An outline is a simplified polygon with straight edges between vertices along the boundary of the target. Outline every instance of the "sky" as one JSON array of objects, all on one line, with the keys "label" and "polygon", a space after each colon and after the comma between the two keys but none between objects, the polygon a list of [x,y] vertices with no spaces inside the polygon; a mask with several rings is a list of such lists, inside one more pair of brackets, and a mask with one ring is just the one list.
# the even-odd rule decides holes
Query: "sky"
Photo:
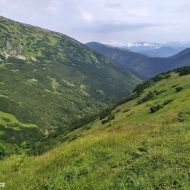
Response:
[{"label": "sky", "polygon": [[157,42],[161,43],[177,41],[182,42],[190,41],[190,0],[0,0],[0,15],[10,19],[59,32],[69,36],[83,43],[94,41],[111,45],[122,46],[130,43],[139,41],[148,42]]}]

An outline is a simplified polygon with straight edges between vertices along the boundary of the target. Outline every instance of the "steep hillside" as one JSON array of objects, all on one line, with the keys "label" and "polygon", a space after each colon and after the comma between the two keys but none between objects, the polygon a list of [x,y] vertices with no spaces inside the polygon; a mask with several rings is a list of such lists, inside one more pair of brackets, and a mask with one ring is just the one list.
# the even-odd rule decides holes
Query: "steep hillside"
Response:
[{"label": "steep hillside", "polygon": [[59,33],[20,23],[1,17],[0,18],[0,131],[0,139],[12,143],[19,143],[25,140],[33,140],[39,138],[44,132],[47,134],[56,127],[63,128],[66,124],[72,120],[80,118],[91,112],[95,112],[116,101],[130,93],[137,84],[142,81],[107,58],[69,37]]},{"label": "steep hillside", "polygon": [[93,43],[87,43],[86,45],[90,47],[100,53],[104,55],[113,60],[123,67],[128,68],[137,72],[147,77],[152,77],[159,73],[163,72],[184,66],[188,66],[190,65],[190,61],[189,56],[190,58],[190,53],[189,49],[186,49],[174,56],[167,58],[156,58],[148,57],[144,55],[137,53],[132,52],[123,50],[121,49],[110,47],[106,45],[97,43],[95,42],[91,42]]},{"label": "steep hillside", "polygon": [[172,72],[163,73],[137,86],[131,96],[121,100],[111,112],[108,111],[103,115],[92,122],[65,136],[61,136],[57,139],[58,147],[51,151],[36,157],[31,157],[23,155],[17,155],[6,158],[2,161],[0,167],[1,179],[5,184],[6,189],[93,189],[126,189],[131,190],[160,189],[172,189],[185,190],[190,188],[189,178],[190,156],[189,152],[190,134],[190,82],[190,68],[186,67]]},{"label": "steep hillside", "polygon": [[148,57],[139,53],[136,53],[113,47],[114,46],[110,46],[102,44],[95,42],[92,42],[85,44],[89,47],[107,57],[108,57],[116,62],[120,65],[126,68],[128,68],[135,71],[136,72],[143,75],[144,74],[146,74],[143,69],[143,67],[146,68],[148,68],[149,64]]}]

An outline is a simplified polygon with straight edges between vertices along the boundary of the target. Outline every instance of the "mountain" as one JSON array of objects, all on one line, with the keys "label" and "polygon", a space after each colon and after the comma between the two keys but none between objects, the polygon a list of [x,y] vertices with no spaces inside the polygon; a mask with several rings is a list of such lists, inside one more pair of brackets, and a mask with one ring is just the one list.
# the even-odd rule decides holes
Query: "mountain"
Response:
[{"label": "mountain", "polygon": [[[126,189],[130,190],[139,189],[177,189],[181,190],[190,188],[189,179],[190,156],[189,152],[190,132],[190,73],[190,67],[185,67],[171,72],[163,73],[137,86],[131,95],[123,99],[110,109],[104,110],[96,119],[68,134],[60,134],[56,139],[52,133],[52,139],[49,143],[54,144],[55,148],[42,155],[37,156],[15,155],[8,157],[1,161],[0,169],[1,179],[5,184],[7,189],[108,189]],[[43,143],[46,143],[44,138]]]},{"label": "mountain", "polygon": [[128,51],[111,46],[106,45],[96,42],[90,42],[85,44],[87,46],[113,60],[125,68],[130,69],[142,76],[141,79],[145,77],[143,72],[141,72],[141,64],[144,64],[145,67],[147,67],[148,61],[148,57],[141,54]]},{"label": "mountain", "polygon": [[16,143],[20,143],[26,140],[31,141],[35,141],[50,132],[56,128],[64,128],[70,121],[83,117],[89,113],[98,111],[106,106],[115,102],[130,93],[133,89],[141,80],[126,70],[122,68],[109,59],[94,51],[75,40],[62,34],[44,29],[20,23],[0,16],[0,139],[5,142]]},{"label": "mountain", "polygon": [[135,42],[133,43],[129,43],[125,46],[121,46],[120,48],[130,50],[134,52],[146,51],[150,50],[154,50],[164,47],[168,47],[176,49],[180,48],[178,49],[182,48],[181,51],[186,48],[190,48],[190,42],[174,42],[158,43],[142,42]]},{"label": "mountain", "polygon": [[190,64],[190,48],[188,48],[173,56],[168,58],[156,58],[148,57],[139,53],[132,52],[123,50],[121,49],[110,47],[106,45],[98,43],[93,42],[91,43],[87,43],[86,45],[91,48],[113,60],[125,68],[128,68],[149,78],[154,76],[157,74],[180,67],[185,66],[189,66]]},{"label": "mountain", "polygon": [[140,53],[149,57],[169,57],[174,55],[185,49],[185,48],[180,47],[176,48],[168,47],[161,47],[157,49],[147,50],[142,50],[137,52]]}]

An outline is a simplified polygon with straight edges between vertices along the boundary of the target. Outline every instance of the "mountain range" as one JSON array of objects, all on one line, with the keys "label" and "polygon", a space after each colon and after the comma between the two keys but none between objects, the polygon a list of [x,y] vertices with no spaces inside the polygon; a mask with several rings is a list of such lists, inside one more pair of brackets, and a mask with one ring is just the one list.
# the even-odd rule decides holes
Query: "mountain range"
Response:
[{"label": "mountain range", "polygon": [[63,128],[70,122],[76,119],[79,119],[90,113],[96,112],[117,101],[121,98],[129,94],[133,89],[141,80],[109,59],[71,38],[62,34],[37,27],[21,23],[2,17],[0,17],[0,111],[0,138],[6,142],[15,143],[20,143],[25,140],[34,141],[42,136],[47,134],[56,128]]},{"label": "mountain range", "polygon": [[143,50],[150,50],[157,49],[163,47],[180,48],[189,48],[190,46],[190,42],[173,42],[159,43],[143,42],[136,42],[132,43],[128,43],[128,44],[124,46],[120,46],[120,48],[122,48],[130,50],[136,52]]},{"label": "mountain range", "polygon": [[147,56],[152,57],[169,57],[174,55],[185,49],[190,47],[190,42],[173,42],[159,43],[141,42],[136,42],[132,43],[128,43],[126,46],[122,46],[119,48],[123,49],[138,53],[140,53]]},{"label": "mountain range", "polygon": [[137,190],[154,189],[158,190],[165,189],[190,189],[190,156],[189,152],[190,136],[190,66],[190,48],[185,49],[177,54],[167,58],[154,58],[116,47],[97,43],[90,43],[85,45],[65,35],[0,17],[0,162],[0,186],[4,189],[17,189],[21,190],[30,189],[60,190],[87,189],[91,190],[118,189]]},{"label": "mountain range", "polygon": [[128,68],[142,75],[149,78],[154,76],[157,74],[180,67],[185,66],[189,66],[190,64],[190,49],[188,48],[184,50],[173,56],[167,58],[151,57],[146,56],[139,53],[137,53],[120,49],[117,47],[110,46],[102,44],[95,42],[92,42],[85,44],[89,47],[107,57],[113,60],[125,68]]},{"label": "mountain range", "polygon": [[187,48],[181,47],[176,48],[170,47],[161,47],[157,49],[145,50],[137,51],[137,53],[140,53],[149,57],[169,57],[174,55]]}]

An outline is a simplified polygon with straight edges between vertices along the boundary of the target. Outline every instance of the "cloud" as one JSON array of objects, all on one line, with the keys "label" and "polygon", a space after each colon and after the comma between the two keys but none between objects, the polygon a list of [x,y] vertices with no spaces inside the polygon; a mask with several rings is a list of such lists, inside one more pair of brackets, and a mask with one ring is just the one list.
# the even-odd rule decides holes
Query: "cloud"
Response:
[{"label": "cloud", "polygon": [[138,9],[131,9],[127,11],[128,14],[136,16],[141,16],[145,17],[149,15],[147,11],[146,10]]},{"label": "cloud", "polygon": [[56,15],[58,10],[61,3],[59,0],[50,0],[49,5],[47,8],[47,12],[48,11],[52,14]]},{"label": "cloud", "polygon": [[46,9],[52,14],[56,14],[57,12],[57,8],[54,6],[50,6]]},{"label": "cloud", "polygon": [[110,7],[114,7],[112,8],[118,7],[122,5],[120,2],[111,2],[113,3],[109,3],[105,6]]},{"label": "cloud", "polygon": [[101,43],[110,45],[120,47],[120,46],[124,46],[125,44],[122,42],[117,40],[111,39],[107,40],[102,40]]},{"label": "cloud", "polygon": [[134,40],[148,41],[149,39],[163,41],[167,39],[169,40],[176,39],[187,39],[189,42],[190,22],[189,16],[190,14],[190,1],[186,0],[175,0],[171,1],[161,0],[158,1],[154,0],[101,0],[36,0],[0,0],[0,15],[21,22],[60,32],[72,37],[82,42],[98,40],[105,40],[109,41],[110,39],[124,42]]},{"label": "cloud", "polygon": [[80,26],[74,29],[81,31],[81,30],[84,31],[94,33],[110,33],[119,32],[132,31],[141,30],[147,28],[156,27],[160,26],[159,27],[162,25],[158,25],[150,23],[141,23],[137,24],[123,23],[111,22],[105,23],[97,22],[95,23],[81,27]]},{"label": "cloud", "polygon": [[78,6],[78,9],[80,12],[84,21],[91,22],[93,19],[93,15],[89,12],[85,11],[81,6]]}]

